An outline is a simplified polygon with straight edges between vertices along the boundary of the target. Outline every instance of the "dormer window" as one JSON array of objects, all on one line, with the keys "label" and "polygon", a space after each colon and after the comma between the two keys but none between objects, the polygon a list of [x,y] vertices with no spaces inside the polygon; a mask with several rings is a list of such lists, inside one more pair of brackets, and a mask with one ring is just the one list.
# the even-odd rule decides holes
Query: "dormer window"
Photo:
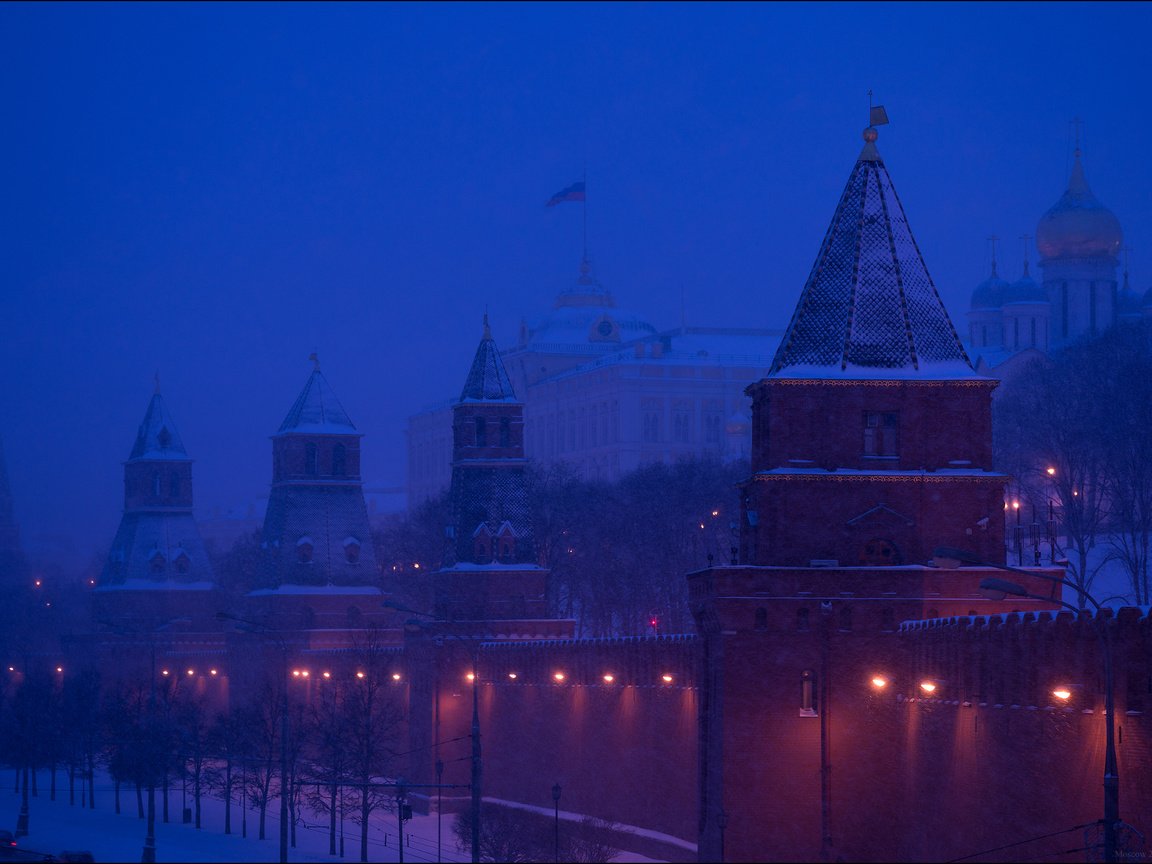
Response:
[{"label": "dormer window", "polygon": [[188,555],[183,549],[179,549],[173,561],[173,568],[177,574],[184,575],[188,574],[190,570],[190,559]]},{"label": "dormer window", "polygon": [[474,559],[475,563],[486,563],[492,560],[493,556],[494,538],[486,523],[481,523],[473,533],[474,553]]},{"label": "dormer window", "polygon": [[896,457],[898,453],[898,425],[899,416],[897,412],[864,412],[863,419],[863,454],[867,457]]},{"label": "dormer window", "polygon": [[155,548],[149,558],[149,572],[154,575],[164,574],[166,563],[166,559],[163,553]]},{"label": "dormer window", "polygon": [[297,554],[299,563],[306,564],[312,564],[314,548],[312,540],[309,536],[303,536],[297,542]]},{"label": "dormer window", "polygon": [[164,425],[159,432],[157,437],[159,445],[162,450],[168,449],[171,442],[171,435],[168,429]]},{"label": "dormer window", "polygon": [[342,542],[347,563],[354,564],[358,563],[360,557],[361,545],[359,540],[354,537],[348,537]]}]

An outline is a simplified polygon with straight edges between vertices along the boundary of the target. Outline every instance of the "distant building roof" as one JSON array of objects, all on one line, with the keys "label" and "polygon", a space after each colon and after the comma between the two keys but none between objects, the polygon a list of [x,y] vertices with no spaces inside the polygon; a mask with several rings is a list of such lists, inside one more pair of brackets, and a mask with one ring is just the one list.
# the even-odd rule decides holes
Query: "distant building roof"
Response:
[{"label": "distant building roof", "polygon": [[875,146],[876,129],[865,129],[865,145],[849,178],[793,316],[771,366],[770,377],[900,378],[964,378],[977,377],[922,259],[889,174]]}]

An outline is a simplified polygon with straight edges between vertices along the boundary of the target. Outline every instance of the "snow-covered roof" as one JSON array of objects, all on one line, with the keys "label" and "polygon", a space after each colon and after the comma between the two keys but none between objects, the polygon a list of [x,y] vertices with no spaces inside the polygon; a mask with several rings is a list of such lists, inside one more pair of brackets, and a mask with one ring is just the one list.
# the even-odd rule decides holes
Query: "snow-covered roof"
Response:
[{"label": "snow-covered roof", "polygon": [[157,391],[152,396],[129,456],[129,461],[138,460],[158,460],[187,461],[188,457],[174,423],[161,394]]},{"label": "snow-covered roof", "polygon": [[358,434],[350,419],[321,372],[317,362],[303,389],[280,426],[277,434]]},{"label": "snow-covered roof", "polygon": [[169,579],[163,580],[156,580],[137,578],[132,578],[118,584],[111,584],[101,585],[93,590],[100,592],[123,591],[208,591],[212,590],[217,586],[211,581],[181,582]]},{"label": "snow-covered roof", "polygon": [[485,313],[482,338],[479,344],[460,397],[460,402],[517,402],[513,388],[494,340]]},{"label": "snow-covered roof", "polygon": [[973,369],[923,261],[899,199],[875,144],[876,129],[865,130],[865,145],[848,180],[788,328],[773,361],[769,377],[796,377],[795,368],[823,369],[823,375],[806,377],[853,379],[866,374],[864,370],[883,370],[881,376],[869,371],[866,376],[905,379],[941,374],[945,368],[949,376],[973,377]]},{"label": "snow-covered roof", "polygon": [[371,586],[317,585],[283,584],[276,588],[252,590],[247,596],[255,597],[262,596],[293,595],[323,595],[342,596],[346,595],[371,596],[377,596],[383,593],[379,588]]}]

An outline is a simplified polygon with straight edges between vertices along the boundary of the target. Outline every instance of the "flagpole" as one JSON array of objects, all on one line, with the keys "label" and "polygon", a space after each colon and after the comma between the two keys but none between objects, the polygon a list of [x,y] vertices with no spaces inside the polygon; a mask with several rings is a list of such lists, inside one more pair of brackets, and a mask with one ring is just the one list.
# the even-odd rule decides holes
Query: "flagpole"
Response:
[{"label": "flagpole", "polygon": [[583,175],[584,190],[583,207],[583,257],[585,261],[588,258],[587,243],[587,199],[586,164]]}]

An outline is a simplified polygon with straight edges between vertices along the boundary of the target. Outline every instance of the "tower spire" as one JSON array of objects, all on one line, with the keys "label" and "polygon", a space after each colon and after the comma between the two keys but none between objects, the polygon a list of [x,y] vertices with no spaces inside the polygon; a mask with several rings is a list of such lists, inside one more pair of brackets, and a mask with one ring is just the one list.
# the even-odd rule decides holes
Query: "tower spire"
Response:
[{"label": "tower spire", "polygon": [[1023,276],[1029,276],[1029,247],[1032,235],[1026,233],[1019,237],[1023,244]]},{"label": "tower spire", "polygon": [[991,273],[993,277],[997,276],[996,245],[1000,238],[995,235],[990,235],[986,238],[989,242],[991,251]]}]

